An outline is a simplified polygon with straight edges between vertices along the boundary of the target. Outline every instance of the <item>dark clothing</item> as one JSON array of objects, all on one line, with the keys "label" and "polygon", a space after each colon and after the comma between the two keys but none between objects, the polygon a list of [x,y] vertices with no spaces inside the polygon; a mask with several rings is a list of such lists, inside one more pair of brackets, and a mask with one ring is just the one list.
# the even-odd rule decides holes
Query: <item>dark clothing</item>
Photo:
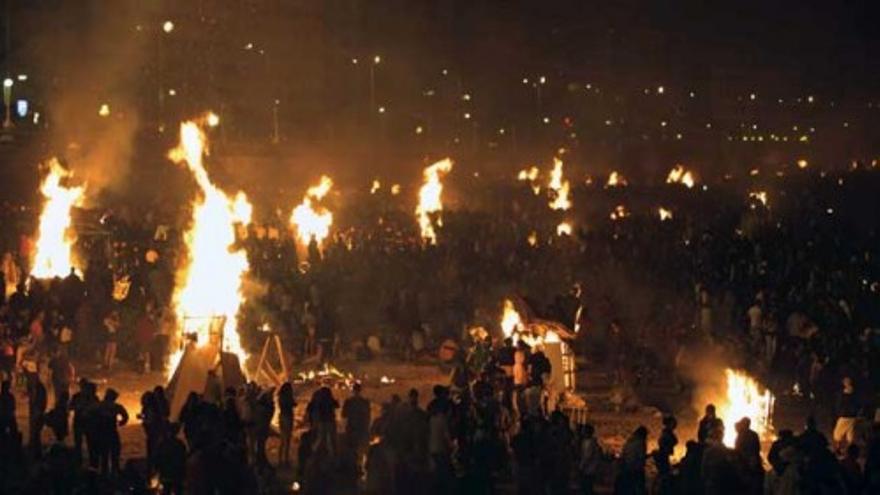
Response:
[{"label": "dark clothing", "polygon": [[711,431],[723,427],[723,423],[720,418],[714,417],[710,417],[706,416],[701,419],[699,423],[698,434],[698,442],[705,443]]},{"label": "dark clothing", "polygon": [[346,435],[358,446],[364,443],[368,440],[371,416],[370,403],[367,399],[359,396],[352,396],[345,401],[342,410],[342,416],[346,421]]},{"label": "dark clothing", "polygon": [[857,417],[859,412],[859,408],[857,399],[855,393],[841,393],[837,401],[837,416],[847,418]]}]

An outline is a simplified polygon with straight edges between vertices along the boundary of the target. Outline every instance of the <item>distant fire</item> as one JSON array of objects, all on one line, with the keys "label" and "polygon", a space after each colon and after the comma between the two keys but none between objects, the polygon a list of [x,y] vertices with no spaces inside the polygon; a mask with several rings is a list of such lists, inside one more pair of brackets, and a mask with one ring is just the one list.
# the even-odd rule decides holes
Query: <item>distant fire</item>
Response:
[{"label": "distant fire", "polygon": [[565,180],[563,174],[563,163],[559,158],[554,158],[554,165],[552,170],[548,187],[553,192],[551,196],[552,200],[549,204],[550,208],[554,210],[567,210],[571,208],[571,202],[569,198],[570,185],[568,180]]},{"label": "distant fire", "polygon": [[538,182],[540,174],[538,167],[534,166],[529,168],[521,170],[518,174],[517,179],[520,181],[526,181],[530,183],[530,186],[534,194],[536,195],[540,194],[541,190],[541,186]]},{"label": "distant fire", "polygon": [[305,247],[313,240],[320,245],[329,234],[330,228],[333,222],[333,214],[325,208],[316,204],[328,194],[333,185],[332,179],[325,175],[321,177],[319,184],[309,188],[301,204],[294,209],[290,218],[290,223],[296,227],[298,242]]},{"label": "distant fire", "polygon": [[676,183],[684,185],[689,188],[693,187],[695,183],[694,177],[691,171],[685,169],[683,165],[676,165],[669,173],[666,180],[666,183],[672,184]]},{"label": "distant fire", "polygon": [[428,244],[436,244],[437,238],[435,227],[443,227],[441,212],[443,208],[442,197],[443,185],[441,179],[452,170],[453,162],[448,158],[435,163],[424,169],[423,174],[424,181],[419,193],[419,200],[415,213],[420,227],[422,239]]},{"label": "distant fire", "polygon": [[624,205],[618,205],[609,215],[611,220],[616,221],[630,216],[629,212]]},{"label": "distant fire", "polygon": [[659,207],[658,210],[659,217],[661,221],[665,221],[670,220],[673,218],[673,214],[671,210],[661,207]]},{"label": "distant fire", "polygon": [[572,225],[568,222],[563,222],[557,225],[556,231],[558,236],[570,236],[573,230]]},{"label": "distant fire", "polygon": [[36,252],[31,275],[41,279],[67,276],[72,268],[71,249],[74,237],[70,229],[72,221],[71,216],[71,209],[82,204],[85,187],[71,187],[62,185],[62,180],[71,177],[72,173],[62,167],[58,161],[54,158],[48,162],[49,173],[42,183],[40,191],[46,200],[40,217],[36,245]]},{"label": "distant fire", "polygon": [[616,171],[612,171],[609,176],[605,187],[623,187],[628,185],[627,179],[621,174]]},{"label": "distant fire", "polygon": [[513,337],[515,333],[522,331],[523,325],[522,319],[518,311],[516,311],[514,304],[510,299],[506,299],[503,303],[502,317],[500,324],[502,330],[505,338]]},{"label": "distant fire", "polygon": [[[184,235],[188,262],[179,271],[173,300],[178,320],[185,332],[195,333],[197,345],[202,346],[209,342],[212,330],[210,320],[218,317],[226,318],[221,345],[225,351],[237,354],[243,361],[246,356],[240,343],[237,314],[244,298],[241,293],[242,280],[249,269],[246,252],[236,247],[235,225],[250,222],[251,206],[242,192],[232,200],[212,183],[202,161],[206,151],[206,138],[200,122],[188,121],[180,125],[180,144],[170,152],[169,158],[176,163],[185,165],[198,185],[200,193],[193,202],[191,227]],[[182,354],[182,349],[172,357],[170,371],[173,371]]]},{"label": "distant fire", "polygon": [[758,433],[762,440],[768,440],[773,432],[772,416],[775,398],[772,393],[759,385],[754,379],[743,372],[727,368],[725,372],[726,384],[726,395],[724,399],[716,403],[716,410],[718,417],[722,419],[725,425],[725,429],[723,443],[729,447],[734,447],[736,433],[734,425],[744,417],[748,417],[751,421],[751,428]]},{"label": "distant fire", "polygon": [[761,203],[764,207],[768,207],[768,196],[766,191],[754,191],[749,193],[749,198],[756,201]]}]

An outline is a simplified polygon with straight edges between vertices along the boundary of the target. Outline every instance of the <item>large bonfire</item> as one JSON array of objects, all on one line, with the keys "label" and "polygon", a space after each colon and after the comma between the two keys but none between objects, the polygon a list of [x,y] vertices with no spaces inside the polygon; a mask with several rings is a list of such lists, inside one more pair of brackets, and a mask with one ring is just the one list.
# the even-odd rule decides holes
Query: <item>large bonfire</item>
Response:
[{"label": "large bonfire", "polygon": [[[169,158],[176,163],[185,165],[194,178],[200,193],[193,202],[191,227],[184,235],[187,252],[187,262],[178,270],[174,301],[177,318],[185,333],[195,335],[197,347],[209,343],[212,319],[221,318],[225,320],[222,342],[218,343],[224,351],[236,354],[243,362],[245,357],[238,333],[237,314],[243,301],[242,284],[249,267],[245,251],[236,247],[236,224],[246,225],[250,222],[251,206],[242,192],[232,199],[212,183],[203,163],[203,157],[207,154],[206,139],[200,122],[190,121],[181,124],[179,146],[170,152]],[[182,349],[172,358],[169,370],[173,371],[182,354]]]},{"label": "large bonfire", "polygon": [[424,182],[419,192],[419,201],[415,211],[420,228],[423,241],[429,244],[436,244],[438,238],[434,227],[442,227],[443,223],[441,213],[443,209],[442,196],[443,186],[441,178],[452,170],[453,164],[450,159],[446,158],[424,169],[423,174]]},{"label": "large bonfire", "polygon": [[744,372],[727,368],[725,372],[726,386],[726,396],[717,405],[717,416],[723,420],[725,427],[723,442],[729,447],[733,447],[737,436],[734,425],[746,416],[750,419],[752,429],[758,433],[762,440],[768,440],[773,432],[772,416],[775,398],[772,393],[761,386],[751,377]]},{"label": "large bonfire", "polygon": [[301,245],[307,246],[313,239],[319,246],[329,234],[330,227],[333,223],[333,214],[327,208],[317,205],[329,192],[333,185],[333,181],[325,175],[320,178],[319,184],[309,188],[301,204],[294,208],[290,217],[290,222],[296,229],[297,239]]},{"label": "large bonfire", "polygon": [[31,275],[39,279],[67,276],[73,266],[71,251],[74,238],[71,229],[71,209],[82,204],[84,197],[85,186],[73,187],[64,185],[62,181],[71,177],[72,173],[61,166],[57,159],[52,158],[48,163],[49,171],[41,186],[40,191],[46,200],[40,218],[35,249],[36,251]]}]

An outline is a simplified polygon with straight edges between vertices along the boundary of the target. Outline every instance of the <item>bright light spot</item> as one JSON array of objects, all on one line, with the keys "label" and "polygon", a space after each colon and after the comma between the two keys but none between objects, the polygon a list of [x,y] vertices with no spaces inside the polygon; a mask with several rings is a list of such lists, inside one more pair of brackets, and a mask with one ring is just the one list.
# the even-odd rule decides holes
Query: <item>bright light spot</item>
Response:
[{"label": "bright light spot", "polygon": [[10,78],[6,78],[3,82],[3,86],[6,88],[10,88],[12,87],[14,83],[12,79]]},{"label": "bright light spot", "polygon": [[498,132],[500,135],[504,135],[506,131],[505,130],[504,128],[500,128],[498,131]]},{"label": "bright light spot", "polygon": [[108,104],[105,103],[100,106],[98,113],[98,115],[102,117],[106,117],[110,115],[110,108]]},{"label": "bright light spot", "polygon": [[170,33],[174,30],[175,26],[173,22],[169,20],[168,20],[164,22],[162,27],[164,32],[166,33]]},{"label": "bright light spot", "polygon": [[462,99],[465,101],[470,101],[471,99],[471,95],[467,93],[466,92],[463,96],[462,94]]},{"label": "bright light spot", "polygon": [[547,80],[545,76],[540,76],[539,81],[540,84],[545,84]]},{"label": "bright light spot", "polygon": [[463,116],[464,119],[469,120],[471,118],[471,114],[469,112],[465,112]]},{"label": "bright light spot", "polygon": [[750,100],[754,101],[756,99],[756,95],[755,93],[751,93],[749,96]]},{"label": "bright light spot", "polygon": [[352,64],[357,65],[358,63],[358,59],[356,58],[352,58],[351,60]]},{"label": "bright light spot", "polygon": [[172,88],[168,90],[168,95],[171,96],[176,96],[176,90]]},{"label": "bright light spot", "polygon": [[212,112],[210,112],[207,116],[206,121],[209,127],[215,127],[219,125],[220,121],[220,119],[218,115]]},{"label": "bright light spot", "polygon": [[17,77],[18,81],[23,82],[28,80],[28,76],[25,74],[19,74]]},{"label": "bright light spot", "polygon": [[385,113],[386,110],[384,106],[380,106],[378,109],[378,112],[381,114]]},{"label": "bright light spot", "polygon": [[399,194],[401,190],[401,188],[400,184],[393,184],[390,190],[392,195],[394,195],[395,196]]},{"label": "bright light spot", "polygon": [[423,127],[421,126],[417,126],[415,129],[415,133],[418,134],[422,134],[423,132]]},{"label": "bright light spot", "polygon": [[809,103],[813,103],[814,101],[814,97],[811,95],[807,97],[807,102]]},{"label": "bright light spot", "polygon": [[543,117],[542,121],[543,121],[544,124],[549,124],[550,122],[550,121],[549,117]]},{"label": "bright light spot", "polygon": [[524,78],[523,77],[522,82],[524,85],[528,85],[529,81],[529,79],[528,78]]},{"label": "bright light spot", "polygon": [[570,236],[572,233],[572,225],[567,222],[563,222],[557,225],[556,232],[558,236]]},{"label": "bright light spot", "polygon": [[797,160],[797,166],[802,169],[804,169],[808,167],[808,161],[805,159],[801,159]]},{"label": "bright light spot", "polygon": [[660,220],[663,221],[671,220],[673,217],[672,211],[662,207],[659,207],[658,210]]},{"label": "bright light spot", "polygon": [[378,64],[382,62],[381,56],[377,55],[376,54],[373,58],[373,62],[374,64]]},{"label": "bright light spot", "polygon": [[245,51],[246,50],[252,50],[254,47],[254,45],[251,41],[244,46]]},{"label": "bright light spot", "polygon": [[664,94],[665,92],[665,87],[663,86],[658,86],[656,91],[658,95],[659,94]]},{"label": "bright light spot", "polygon": [[660,127],[665,127],[667,126],[667,122],[665,121],[661,121],[660,125],[662,126]]}]

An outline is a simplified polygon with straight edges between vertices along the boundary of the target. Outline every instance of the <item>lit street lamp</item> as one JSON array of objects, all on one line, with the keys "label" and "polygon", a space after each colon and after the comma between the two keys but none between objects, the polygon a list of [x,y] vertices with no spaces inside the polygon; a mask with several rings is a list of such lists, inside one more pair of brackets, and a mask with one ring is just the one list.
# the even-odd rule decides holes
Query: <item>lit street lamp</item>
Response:
[{"label": "lit street lamp", "polygon": [[5,108],[5,116],[3,124],[3,128],[7,129],[12,127],[11,112],[11,105],[12,89],[14,82],[11,78],[6,78],[3,82],[3,96]]},{"label": "lit street lamp", "polygon": [[370,70],[369,74],[370,78],[370,110],[371,112],[376,108],[375,99],[375,69],[381,62],[381,58],[379,55],[375,55],[370,66]]}]

